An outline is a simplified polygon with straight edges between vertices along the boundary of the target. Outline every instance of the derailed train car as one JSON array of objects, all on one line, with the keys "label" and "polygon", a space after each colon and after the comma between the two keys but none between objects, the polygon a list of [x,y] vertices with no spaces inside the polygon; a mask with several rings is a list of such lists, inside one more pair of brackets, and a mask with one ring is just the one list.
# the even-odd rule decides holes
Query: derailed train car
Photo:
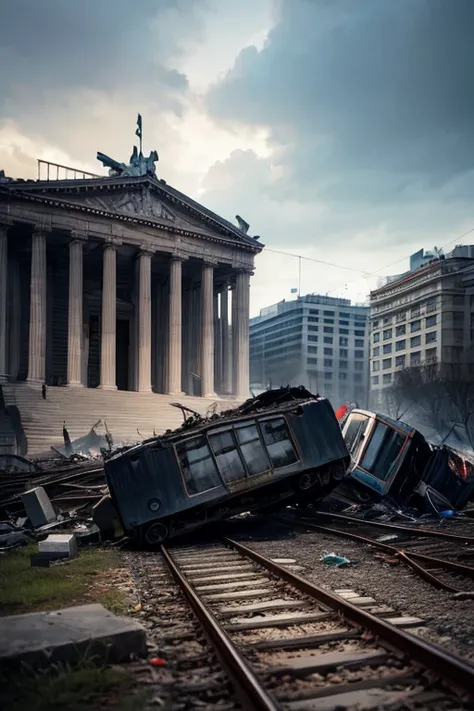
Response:
[{"label": "derailed train car", "polygon": [[350,474],[331,496],[333,507],[339,502],[346,505],[352,502],[366,503],[382,498],[390,499],[399,506],[429,510],[446,507],[461,509],[474,493],[474,465],[462,454],[447,446],[437,446],[430,444],[418,430],[399,420],[395,420],[386,415],[355,408],[344,414],[340,421],[345,441],[351,455]]},{"label": "derailed train car", "polygon": [[105,474],[111,498],[125,532],[143,544],[156,545],[167,539],[207,523],[248,511],[271,510],[297,501],[311,491],[312,500],[320,500],[335,487],[345,475],[350,459],[340,428],[329,401],[302,388],[288,388],[265,392],[232,411],[207,419],[197,417],[188,419],[179,430],[151,439],[111,456],[105,463]]}]

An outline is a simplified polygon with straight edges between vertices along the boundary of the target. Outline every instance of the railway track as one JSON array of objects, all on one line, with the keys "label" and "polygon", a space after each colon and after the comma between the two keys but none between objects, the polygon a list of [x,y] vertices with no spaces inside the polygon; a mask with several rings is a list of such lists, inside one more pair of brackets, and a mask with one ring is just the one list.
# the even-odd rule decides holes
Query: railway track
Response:
[{"label": "railway track", "polygon": [[435,528],[411,527],[406,525],[363,520],[340,514],[329,514],[318,512],[313,519],[298,519],[297,524],[328,534],[351,539],[370,546],[372,550],[381,550],[389,556],[393,556],[408,565],[426,580],[439,589],[455,593],[467,593],[474,592],[474,551],[474,527],[472,521],[461,523],[455,527],[456,533],[444,531]]},{"label": "railway track", "polygon": [[[470,709],[474,698],[474,666],[434,645],[430,644],[403,628],[411,622],[405,618],[397,619],[393,611],[378,607],[374,600],[362,599],[347,591],[331,592],[303,578],[277,561],[266,558],[236,541],[225,539],[224,543],[201,547],[161,548],[163,559],[194,613],[231,681],[241,706],[245,711],[270,710],[304,711],[312,709],[327,711],[355,706],[359,709],[407,708]],[[411,624],[424,624],[415,620]]]}]

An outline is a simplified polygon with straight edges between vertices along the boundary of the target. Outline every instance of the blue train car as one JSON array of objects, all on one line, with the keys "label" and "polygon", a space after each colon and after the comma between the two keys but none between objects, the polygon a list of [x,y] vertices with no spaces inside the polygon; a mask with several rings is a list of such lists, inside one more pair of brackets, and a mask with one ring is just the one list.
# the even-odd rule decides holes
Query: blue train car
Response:
[{"label": "blue train car", "polygon": [[213,418],[188,420],[179,430],[152,439],[111,456],[105,463],[105,474],[111,498],[125,532],[147,545],[156,545],[167,539],[207,523],[247,511],[271,510],[292,503],[309,494],[313,500],[320,500],[336,486],[345,475],[350,459],[340,428],[329,401],[300,388],[287,388],[263,393],[235,410]]}]

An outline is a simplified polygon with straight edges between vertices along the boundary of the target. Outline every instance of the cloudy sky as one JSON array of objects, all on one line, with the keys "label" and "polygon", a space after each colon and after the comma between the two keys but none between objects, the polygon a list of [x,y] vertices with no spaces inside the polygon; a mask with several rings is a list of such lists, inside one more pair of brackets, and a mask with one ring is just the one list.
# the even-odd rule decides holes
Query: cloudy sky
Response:
[{"label": "cloudy sky", "polygon": [[98,149],[123,161],[130,156],[138,110],[144,118],[144,148],[159,150],[159,176],[232,221],[238,213],[251,224],[250,233],[260,235],[268,249],[257,259],[251,299],[252,315],[264,306],[290,296],[290,289],[298,286],[299,260],[276,252],[301,255],[301,292],[327,293],[362,301],[383,275],[404,271],[408,255],[420,248],[474,242],[474,234],[459,238],[474,226],[474,82],[474,0],[102,0],[15,0],[0,7],[0,167],[13,177],[36,177],[36,157],[101,172],[94,155]]}]

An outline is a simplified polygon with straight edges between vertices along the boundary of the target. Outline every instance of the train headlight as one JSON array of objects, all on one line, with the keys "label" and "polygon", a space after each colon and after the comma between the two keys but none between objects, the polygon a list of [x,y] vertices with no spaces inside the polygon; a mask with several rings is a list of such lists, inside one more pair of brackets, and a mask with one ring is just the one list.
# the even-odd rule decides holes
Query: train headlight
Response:
[{"label": "train headlight", "polygon": [[153,512],[154,512],[158,511],[161,505],[161,503],[158,499],[154,498],[149,500],[148,505],[149,509]]}]

